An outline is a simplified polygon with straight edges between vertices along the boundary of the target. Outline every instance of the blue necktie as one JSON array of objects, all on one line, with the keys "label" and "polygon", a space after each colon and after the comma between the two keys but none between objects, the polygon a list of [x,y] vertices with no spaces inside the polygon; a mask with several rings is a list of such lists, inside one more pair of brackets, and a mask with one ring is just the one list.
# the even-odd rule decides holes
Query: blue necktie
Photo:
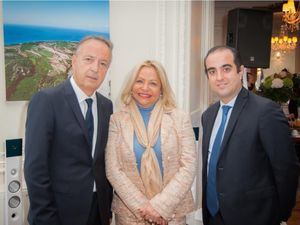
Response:
[{"label": "blue necktie", "polygon": [[85,100],[88,106],[88,108],[86,114],[85,121],[87,126],[89,141],[92,146],[93,141],[94,125],[94,120],[92,112],[92,107],[93,99],[89,98]]},{"label": "blue necktie", "polygon": [[221,146],[222,140],[223,135],[226,122],[228,113],[231,106],[222,105],[222,118],[220,126],[218,130],[215,138],[210,156],[210,157],[207,180],[207,188],[206,190],[207,196],[206,200],[208,209],[211,215],[214,216],[216,215],[219,209],[218,196],[217,197],[216,182],[216,171],[218,159],[219,151]]}]

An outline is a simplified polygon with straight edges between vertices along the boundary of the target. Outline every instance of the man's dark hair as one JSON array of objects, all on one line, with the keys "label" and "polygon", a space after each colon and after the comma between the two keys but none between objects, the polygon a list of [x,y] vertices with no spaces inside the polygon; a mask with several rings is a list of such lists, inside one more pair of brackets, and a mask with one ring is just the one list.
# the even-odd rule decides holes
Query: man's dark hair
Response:
[{"label": "man's dark hair", "polygon": [[206,61],[209,55],[217,51],[228,50],[233,54],[234,59],[234,63],[237,69],[237,72],[240,72],[240,66],[242,65],[241,60],[241,58],[239,52],[234,48],[228,46],[222,45],[224,46],[216,46],[212,48],[208,51],[206,57],[205,55],[204,62],[205,72],[207,75],[207,70]]}]

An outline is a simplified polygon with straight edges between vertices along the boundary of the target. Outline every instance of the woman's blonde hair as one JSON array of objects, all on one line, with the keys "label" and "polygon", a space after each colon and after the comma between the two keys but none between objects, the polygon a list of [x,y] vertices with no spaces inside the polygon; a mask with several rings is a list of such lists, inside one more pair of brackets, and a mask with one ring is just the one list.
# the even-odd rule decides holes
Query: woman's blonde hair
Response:
[{"label": "woman's blonde hair", "polygon": [[163,67],[158,61],[152,60],[147,60],[134,67],[134,68],[129,75],[129,78],[121,94],[121,102],[126,105],[128,105],[132,100],[132,94],[131,94],[133,86],[137,78],[140,71],[143,67],[150,67],[154,68],[161,82],[161,98],[162,104],[165,108],[170,109],[175,108],[176,106],[175,97],[174,99],[174,94],[169,83],[166,73]]}]

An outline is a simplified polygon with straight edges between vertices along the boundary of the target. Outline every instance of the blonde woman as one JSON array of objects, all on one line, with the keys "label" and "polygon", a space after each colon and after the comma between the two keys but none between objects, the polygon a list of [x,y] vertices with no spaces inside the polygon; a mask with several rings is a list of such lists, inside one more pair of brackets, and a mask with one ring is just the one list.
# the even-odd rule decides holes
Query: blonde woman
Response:
[{"label": "blonde woman", "polygon": [[190,188],[194,179],[196,163],[195,143],[194,136],[189,116],[176,108],[174,97],[164,69],[160,63],[148,60],[136,66],[126,84],[121,96],[123,108],[111,116],[108,141],[106,151],[106,174],[115,191],[113,198],[112,209],[115,214],[117,225],[142,225],[146,224],[171,225],[185,225],[185,215],[194,210],[194,202]]}]

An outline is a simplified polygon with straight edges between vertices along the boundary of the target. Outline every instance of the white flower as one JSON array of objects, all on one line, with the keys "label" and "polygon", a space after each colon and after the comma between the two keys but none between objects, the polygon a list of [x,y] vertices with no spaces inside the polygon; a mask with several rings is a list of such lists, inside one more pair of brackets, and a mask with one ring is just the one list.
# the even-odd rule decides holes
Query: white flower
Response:
[{"label": "white flower", "polygon": [[283,85],[283,80],[279,78],[274,78],[276,79],[272,80],[272,83],[271,88],[282,88],[284,84]]}]

